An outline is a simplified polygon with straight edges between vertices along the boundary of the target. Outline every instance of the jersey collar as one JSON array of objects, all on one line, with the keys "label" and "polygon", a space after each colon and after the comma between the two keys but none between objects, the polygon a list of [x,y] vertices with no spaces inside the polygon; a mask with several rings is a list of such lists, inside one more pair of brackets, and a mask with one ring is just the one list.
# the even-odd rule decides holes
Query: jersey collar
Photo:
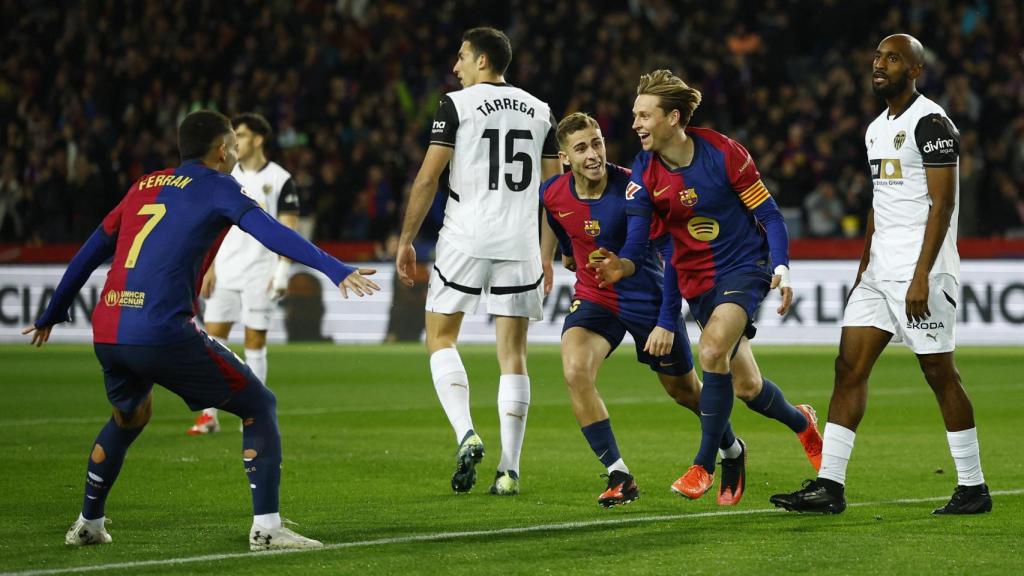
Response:
[{"label": "jersey collar", "polygon": [[907,102],[903,109],[899,113],[894,116],[890,115],[887,108],[886,112],[886,116],[887,120],[892,121],[897,119],[904,113],[911,108],[911,107],[916,101],[920,97],[920,93],[915,90],[910,98]]}]

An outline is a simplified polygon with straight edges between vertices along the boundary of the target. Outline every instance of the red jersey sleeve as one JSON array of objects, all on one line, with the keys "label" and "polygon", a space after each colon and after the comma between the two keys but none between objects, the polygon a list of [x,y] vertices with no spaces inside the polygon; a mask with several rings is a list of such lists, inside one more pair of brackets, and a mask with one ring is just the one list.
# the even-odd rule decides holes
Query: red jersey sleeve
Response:
[{"label": "red jersey sleeve", "polygon": [[739,143],[729,138],[725,155],[725,166],[727,177],[731,187],[739,196],[744,205],[750,210],[754,209],[770,197],[768,191],[762,182],[760,174],[749,152]]}]

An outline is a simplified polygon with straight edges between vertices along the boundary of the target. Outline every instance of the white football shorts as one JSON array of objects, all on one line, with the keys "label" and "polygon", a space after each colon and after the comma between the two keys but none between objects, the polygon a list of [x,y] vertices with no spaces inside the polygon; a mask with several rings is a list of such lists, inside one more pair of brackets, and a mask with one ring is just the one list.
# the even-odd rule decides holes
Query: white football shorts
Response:
[{"label": "white football shorts", "polygon": [[929,277],[929,291],[928,306],[931,316],[922,322],[909,321],[906,315],[905,299],[910,281],[880,281],[865,273],[857,286],[851,293],[844,314],[843,327],[870,326],[892,333],[894,342],[904,341],[915,354],[932,354],[950,352],[955,349],[955,330],[958,292],[958,284],[954,276],[947,274],[934,274]]},{"label": "white football shorts", "polygon": [[430,275],[426,305],[426,311],[448,314],[459,312],[471,314],[476,311],[482,295],[486,294],[488,314],[500,316],[525,317],[535,320],[543,319],[542,300],[542,286],[543,274],[539,256],[531,260],[498,260],[475,258],[456,249],[442,237],[438,241],[435,261]]},{"label": "white football shorts", "polygon": [[271,292],[268,288],[269,280],[249,281],[243,291],[215,286],[210,298],[206,300],[206,305],[203,318],[204,322],[233,323],[241,322],[247,328],[264,331],[269,329],[271,316],[274,306]]}]

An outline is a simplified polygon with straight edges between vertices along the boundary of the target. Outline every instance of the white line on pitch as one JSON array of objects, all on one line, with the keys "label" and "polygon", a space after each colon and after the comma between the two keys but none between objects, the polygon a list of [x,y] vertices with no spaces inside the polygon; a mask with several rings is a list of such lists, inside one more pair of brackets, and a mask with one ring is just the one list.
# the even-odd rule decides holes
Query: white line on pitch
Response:
[{"label": "white line on pitch", "polygon": [[[486,530],[450,532],[444,532],[328,544],[322,550],[331,550],[469,538],[481,538],[539,532],[553,532],[595,527],[662,522],[686,519],[764,514],[782,512],[777,508],[765,509],[737,510],[591,520]],[[305,553],[319,551],[307,549],[303,550],[278,550],[255,553],[251,552],[238,552],[174,558],[124,562],[96,565],[0,573],[0,576],[42,576],[165,566],[246,558],[261,558],[274,555]],[[913,504],[947,500],[948,496],[899,499],[883,501],[852,503],[848,507],[859,507],[898,504]],[[1024,488],[990,492],[994,496],[1019,495],[1024,493]]]}]

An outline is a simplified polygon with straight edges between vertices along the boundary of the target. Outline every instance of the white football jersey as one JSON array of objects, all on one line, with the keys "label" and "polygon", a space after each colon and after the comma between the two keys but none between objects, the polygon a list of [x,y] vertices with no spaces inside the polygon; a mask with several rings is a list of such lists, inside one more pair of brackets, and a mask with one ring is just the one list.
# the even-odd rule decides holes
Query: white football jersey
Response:
[{"label": "white football jersey", "polygon": [[892,118],[886,109],[868,127],[865,140],[873,184],[874,233],[871,245],[868,271],[878,280],[911,281],[920,254],[931,202],[927,187],[925,167],[953,167],[956,205],[947,231],[931,272],[950,274],[959,280],[959,259],[956,242],[959,207],[958,159],[960,135],[940,105],[915,92],[905,110]]},{"label": "white football jersey", "polygon": [[453,153],[449,168],[449,193],[441,235],[455,248],[473,257],[506,260],[526,260],[539,257],[538,214],[542,158],[557,158],[556,124],[548,105],[525,91],[507,84],[481,83],[446,95],[441,101],[433,124],[430,143],[452,147]]},{"label": "white football jersey", "polygon": [[[218,251],[214,263],[218,286],[234,290],[242,290],[249,282],[269,282],[279,257],[236,226],[231,226]],[[289,172],[271,160],[259,171],[245,171],[239,162],[231,174],[242,186],[245,193],[251,197],[275,219],[280,212],[297,212],[299,208],[298,195]]]}]

